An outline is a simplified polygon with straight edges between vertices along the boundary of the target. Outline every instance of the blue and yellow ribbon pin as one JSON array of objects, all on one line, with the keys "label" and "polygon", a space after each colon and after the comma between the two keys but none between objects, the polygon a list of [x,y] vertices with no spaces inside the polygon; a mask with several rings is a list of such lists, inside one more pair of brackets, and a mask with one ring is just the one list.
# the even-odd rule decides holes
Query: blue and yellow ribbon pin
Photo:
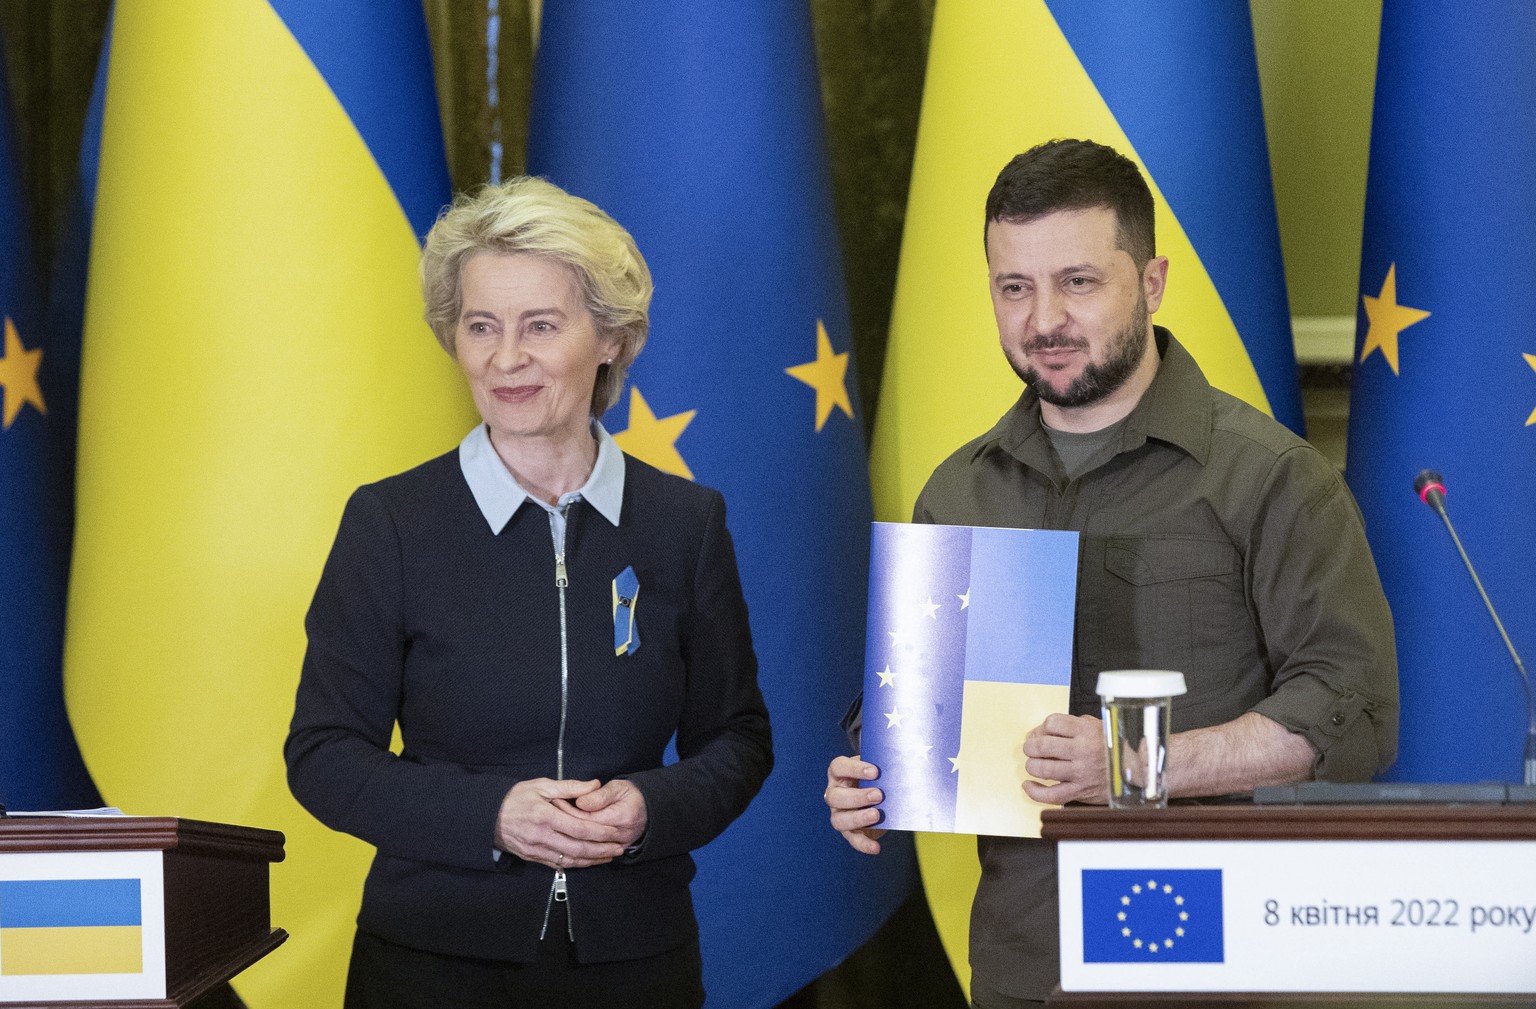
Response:
[{"label": "blue and yellow ribbon pin", "polygon": [[632,567],[626,567],[612,582],[612,605],[615,655],[621,656],[635,652],[641,645],[635,622],[635,611],[639,588],[638,579]]}]

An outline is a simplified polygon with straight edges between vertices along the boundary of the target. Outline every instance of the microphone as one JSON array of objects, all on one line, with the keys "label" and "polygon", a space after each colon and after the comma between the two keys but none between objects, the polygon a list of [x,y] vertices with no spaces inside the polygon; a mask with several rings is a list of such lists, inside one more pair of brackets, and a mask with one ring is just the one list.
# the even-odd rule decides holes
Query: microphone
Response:
[{"label": "microphone", "polygon": [[1524,758],[1524,785],[1536,785],[1536,700],[1533,696],[1531,679],[1466,552],[1452,523],[1445,506],[1446,491],[1442,475],[1426,468],[1415,477],[1414,487],[1420,498],[1440,516],[1446,527],[1520,675],[1526,698],[1528,713],[1528,730]]}]

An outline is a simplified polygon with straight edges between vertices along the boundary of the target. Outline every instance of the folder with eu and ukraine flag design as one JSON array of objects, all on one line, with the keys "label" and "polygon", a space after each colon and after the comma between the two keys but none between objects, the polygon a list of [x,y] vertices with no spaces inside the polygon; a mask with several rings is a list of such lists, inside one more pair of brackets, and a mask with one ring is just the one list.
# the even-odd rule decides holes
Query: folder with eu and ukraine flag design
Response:
[{"label": "folder with eu and ukraine flag design", "polygon": [[880,778],[862,785],[883,789],[882,826],[893,829],[1039,837],[1041,805],[1024,793],[1024,737],[1049,714],[1067,711],[1071,673],[1079,534],[1072,532],[918,524],[873,524],[861,757],[880,768]]}]

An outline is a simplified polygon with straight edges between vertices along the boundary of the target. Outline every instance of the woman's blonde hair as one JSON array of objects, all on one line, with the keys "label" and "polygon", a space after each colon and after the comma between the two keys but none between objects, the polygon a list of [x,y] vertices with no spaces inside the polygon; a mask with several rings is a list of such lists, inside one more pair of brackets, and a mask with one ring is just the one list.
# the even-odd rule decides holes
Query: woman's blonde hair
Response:
[{"label": "woman's blonde hair", "polygon": [[618,401],[628,368],[645,345],[653,286],[649,271],[630,234],[599,207],[540,178],[522,176],[460,196],[441,214],[427,236],[420,267],[427,322],[444,350],[456,357],[455,336],[462,305],[461,273],[464,262],[477,253],[538,255],[571,267],[600,334],[618,337],[618,349],[612,360],[598,368],[591,404],[592,416],[599,416]]}]

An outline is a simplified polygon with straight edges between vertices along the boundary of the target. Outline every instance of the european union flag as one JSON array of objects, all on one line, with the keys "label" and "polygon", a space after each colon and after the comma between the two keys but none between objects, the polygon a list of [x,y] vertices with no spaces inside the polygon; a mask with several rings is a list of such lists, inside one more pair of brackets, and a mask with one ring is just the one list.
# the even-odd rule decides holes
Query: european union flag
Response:
[{"label": "european union flag", "polygon": [[72,530],[76,407],[78,388],[79,330],[45,328],[19,175],[20,160],[11,128],[5,69],[0,60],[0,222],[0,394],[0,623],[0,782],[0,800],[15,808],[52,808],[94,805],[98,801],[77,749],[65,710],[62,671],[64,616]]},{"label": "european union flag", "polygon": [[863,757],[881,768],[881,780],[864,784],[883,789],[884,825],[893,829],[1039,836],[1039,806],[1023,793],[1022,743],[1027,732],[1050,714],[1068,709],[1079,536],[1074,532],[915,524],[876,523],[872,545],[862,741]]},{"label": "european union flag", "polygon": [[656,279],[650,342],[630,372],[631,388],[604,421],[624,450],[658,467],[720,489],[726,498],[774,732],[776,769],[746,815],[698,855],[699,871],[694,887],[711,1006],[774,1006],[858,948],[906,894],[913,876],[909,840],[893,834],[877,860],[856,854],[828,825],[820,788],[829,756],[846,751],[837,718],[860,684],[870,504],[866,457],[853,377],[838,241],[830,193],[809,4],[643,0],[624,4],[546,4],[535,73],[529,161],[532,170],[599,205],[632,232]]},{"label": "european union flag", "polygon": [[1218,869],[1082,869],[1083,961],[1093,963],[1182,962],[1221,963],[1224,959],[1222,870]]},{"label": "european union flag", "polygon": [[1423,2],[1388,3],[1383,11],[1366,205],[1346,474],[1362,513],[1396,625],[1403,727],[1394,781],[1520,781],[1527,708],[1519,677],[1441,521],[1412,491],[1416,473],[1428,467],[1444,474],[1449,511],[1516,648],[1536,648],[1536,526],[1530,515],[1536,492],[1536,304],[1536,192],[1530,173],[1536,154],[1536,8],[1519,0],[1494,0],[1454,9]]}]

